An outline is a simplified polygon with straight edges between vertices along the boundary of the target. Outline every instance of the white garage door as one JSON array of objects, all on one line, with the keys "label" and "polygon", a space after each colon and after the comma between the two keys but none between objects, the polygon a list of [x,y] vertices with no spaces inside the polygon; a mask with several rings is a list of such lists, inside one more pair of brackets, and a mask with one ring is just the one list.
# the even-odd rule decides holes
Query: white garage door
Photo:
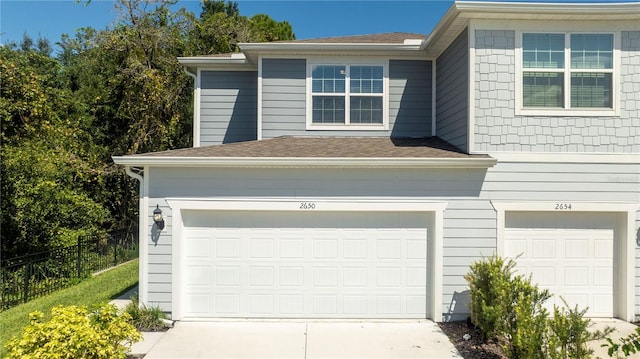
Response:
[{"label": "white garage door", "polygon": [[613,317],[613,254],[614,238],[613,221],[610,215],[587,213],[563,213],[515,212],[506,214],[505,245],[505,256],[517,259],[517,269],[519,273],[532,274],[533,282],[538,284],[541,288],[549,289],[554,296],[548,303],[547,307],[551,312],[554,303],[559,306],[564,305],[560,297],[564,298],[571,307],[578,305],[580,309],[589,308],[588,315],[592,317]]},{"label": "white garage door", "polygon": [[183,255],[183,305],[185,317],[197,318],[216,317],[283,318],[426,318],[427,258],[427,219],[425,215],[405,213],[348,213],[236,212],[231,214],[221,212],[187,211],[183,216],[185,224]]}]

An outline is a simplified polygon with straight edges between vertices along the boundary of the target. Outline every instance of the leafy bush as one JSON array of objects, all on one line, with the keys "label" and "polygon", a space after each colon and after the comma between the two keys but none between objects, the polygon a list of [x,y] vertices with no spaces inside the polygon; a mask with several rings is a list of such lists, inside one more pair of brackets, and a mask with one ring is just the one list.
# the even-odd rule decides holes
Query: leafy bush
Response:
[{"label": "leafy bush", "polygon": [[8,352],[7,358],[91,358],[96,359],[125,358],[131,344],[141,339],[140,333],[128,322],[129,316],[124,312],[121,316],[114,305],[104,305],[90,312],[87,307],[73,306],[58,306],[51,309],[52,317],[49,321],[44,321],[44,316],[42,312],[36,311],[30,314],[30,324],[25,327],[22,336],[11,340],[5,345]]},{"label": "leafy bush", "polygon": [[544,302],[551,296],[547,290],[541,290],[533,283],[529,277],[516,276],[509,281],[507,295],[503,298],[507,300],[500,304],[506,314],[503,320],[499,326],[502,330],[502,335],[506,340],[503,346],[509,358],[545,358],[542,347],[545,340],[546,323],[548,315],[547,311],[543,306]]},{"label": "leafy bush", "polygon": [[621,350],[625,357],[628,357],[633,354],[640,353],[640,327],[635,329],[635,333],[632,333],[626,337],[621,338],[619,339],[620,343],[614,343],[612,339],[608,337],[606,339],[608,343],[601,346],[603,347],[608,347],[608,355],[612,358],[615,354],[617,358],[620,354]]},{"label": "leafy bush", "polygon": [[482,261],[478,261],[472,264],[470,268],[470,272],[463,278],[468,282],[470,289],[470,294],[471,318],[472,322],[481,332],[485,339],[496,337],[502,330],[501,326],[505,317],[506,317],[508,308],[506,304],[510,289],[512,273],[516,263],[512,260],[506,260],[495,255]]},{"label": "leafy bush", "polygon": [[548,320],[547,329],[546,351],[548,358],[553,359],[578,358],[590,358],[593,353],[593,349],[590,349],[587,344],[590,341],[603,339],[607,335],[611,333],[614,329],[610,327],[605,328],[604,332],[599,331],[590,332],[591,320],[584,317],[588,309],[579,310],[577,306],[573,308],[569,308],[566,302],[563,298],[564,307],[559,307],[554,305],[554,316]]},{"label": "leafy bush", "polygon": [[[603,332],[589,333],[590,320],[584,319],[587,309],[581,310],[576,307],[572,309],[554,307],[554,315],[551,319],[543,305],[552,295],[546,290],[540,290],[537,285],[531,282],[531,278],[513,274],[513,269],[517,263],[513,260],[492,256],[492,257],[473,263],[469,273],[465,277],[470,286],[471,304],[471,319],[487,339],[495,339],[501,342],[505,353],[510,358],[547,358],[551,359],[588,358],[593,353],[587,346],[588,341],[602,339],[614,329],[608,328]],[[627,351],[632,352],[634,344],[640,352],[640,330],[635,339],[621,340]],[[613,348],[609,353],[617,351],[620,346],[608,339]]]},{"label": "leafy bush", "polygon": [[138,331],[160,331],[165,328],[163,320],[167,318],[165,314],[158,306],[149,307],[143,304],[139,305],[139,300],[137,295],[133,295],[131,298],[131,302],[124,308],[124,312],[130,316],[130,322]]}]

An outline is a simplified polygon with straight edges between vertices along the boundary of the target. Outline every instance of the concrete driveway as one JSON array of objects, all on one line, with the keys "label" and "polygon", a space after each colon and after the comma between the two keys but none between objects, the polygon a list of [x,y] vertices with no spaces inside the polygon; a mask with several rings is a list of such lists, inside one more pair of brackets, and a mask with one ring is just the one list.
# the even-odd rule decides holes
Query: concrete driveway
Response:
[{"label": "concrete driveway", "polygon": [[147,354],[144,359],[169,358],[440,358],[461,358],[456,349],[435,323],[427,320],[414,321],[372,322],[341,322],[319,321],[307,322],[275,321],[177,322],[174,328],[165,333],[158,333],[154,343],[147,342]]}]

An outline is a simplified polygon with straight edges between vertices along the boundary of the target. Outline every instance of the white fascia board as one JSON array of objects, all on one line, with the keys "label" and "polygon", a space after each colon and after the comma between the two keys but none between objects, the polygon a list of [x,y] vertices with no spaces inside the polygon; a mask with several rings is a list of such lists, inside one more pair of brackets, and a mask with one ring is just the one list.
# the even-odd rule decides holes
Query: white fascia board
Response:
[{"label": "white fascia board", "polygon": [[422,41],[418,44],[410,41],[402,44],[396,43],[308,43],[240,43],[239,46],[244,51],[295,51],[299,52],[312,51],[347,51],[351,50],[360,51],[420,51],[422,46]]},{"label": "white fascia board", "polygon": [[205,68],[213,70],[219,69],[220,70],[257,70],[257,65],[249,61],[244,54],[234,54],[230,57],[177,57],[178,62],[187,68],[191,69],[200,68]]},{"label": "white fascia board", "polygon": [[586,15],[630,15],[635,14],[640,15],[640,2],[614,3],[549,3],[517,2],[486,2],[464,1],[457,1],[453,4],[460,12],[479,13],[487,13],[494,14],[498,13],[513,14],[531,14]]},{"label": "white fascia board", "polygon": [[229,168],[246,167],[256,168],[275,167],[300,167],[304,168],[315,167],[380,168],[487,168],[492,167],[496,164],[497,160],[493,158],[315,158],[303,157],[287,158],[263,157],[259,158],[251,157],[175,157],[121,156],[112,158],[116,164],[128,166],[141,166],[186,167],[225,167]]}]

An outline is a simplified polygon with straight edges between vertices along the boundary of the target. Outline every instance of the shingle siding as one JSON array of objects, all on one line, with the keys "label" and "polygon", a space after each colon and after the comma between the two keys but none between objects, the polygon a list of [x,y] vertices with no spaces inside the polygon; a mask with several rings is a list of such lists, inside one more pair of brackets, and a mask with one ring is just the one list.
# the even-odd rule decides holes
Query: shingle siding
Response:
[{"label": "shingle siding", "polygon": [[237,142],[253,140],[257,139],[257,72],[233,71],[201,71],[200,111],[200,145],[202,146]]},{"label": "shingle siding", "polygon": [[436,135],[463,150],[468,152],[468,120],[468,93],[469,85],[468,62],[469,51],[468,46],[468,31],[464,30],[442,55],[436,60]]},{"label": "shingle siding", "polygon": [[515,31],[491,30],[475,30],[475,151],[482,152],[507,151],[536,152],[609,152],[632,153],[640,152],[640,128],[637,124],[640,108],[640,54],[639,46],[640,32],[621,32],[621,47],[620,86],[617,91],[620,117],[572,116],[515,116],[515,109],[515,60]]}]

